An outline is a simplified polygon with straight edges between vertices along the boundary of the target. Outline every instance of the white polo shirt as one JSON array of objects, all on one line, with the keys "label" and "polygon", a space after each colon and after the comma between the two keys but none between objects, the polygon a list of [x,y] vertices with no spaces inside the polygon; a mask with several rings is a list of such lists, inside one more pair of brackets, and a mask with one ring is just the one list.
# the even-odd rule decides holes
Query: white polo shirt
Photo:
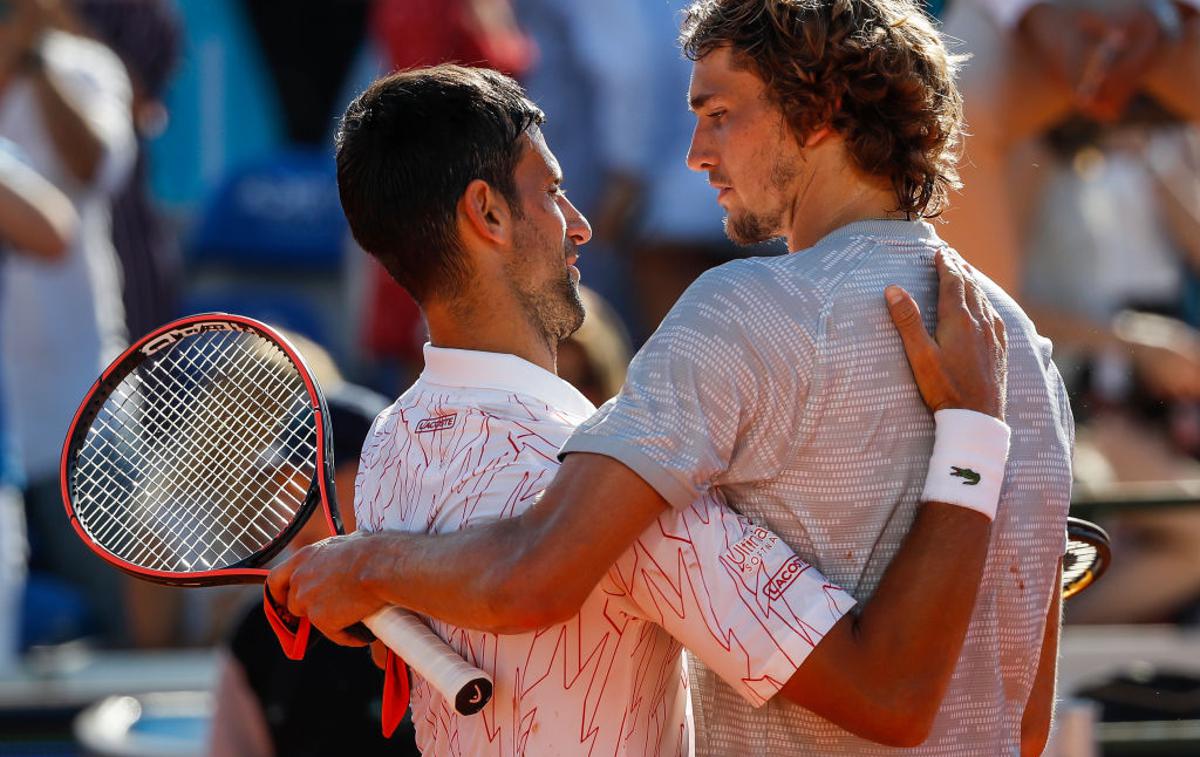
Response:
[{"label": "white polo shirt", "polygon": [[[496,687],[492,701],[479,716],[464,717],[419,678],[413,682],[412,703],[419,747],[427,754],[514,755],[603,755],[690,754],[692,749],[686,673],[681,663],[681,641],[752,706],[762,706],[779,690],[832,625],[854,605],[852,598],[798,558],[776,535],[727,509],[713,492],[687,507],[669,510],[616,562],[571,620],[533,633],[499,636],[431,621],[432,629],[467,659],[492,674]],[[426,368],[417,382],[377,419],[363,452],[354,498],[359,529],[446,532],[520,513],[537,499],[556,473],[559,446],[596,409],[571,386],[545,370],[512,355],[425,346]]]}]

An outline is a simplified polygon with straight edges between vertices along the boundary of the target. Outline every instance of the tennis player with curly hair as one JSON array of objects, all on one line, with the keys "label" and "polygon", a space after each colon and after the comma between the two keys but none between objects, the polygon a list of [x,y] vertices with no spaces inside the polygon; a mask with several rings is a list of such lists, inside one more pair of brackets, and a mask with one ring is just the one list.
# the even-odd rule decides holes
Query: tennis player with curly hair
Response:
[{"label": "tennis player with curly hair", "polygon": [[[731,239],[746,243],[783,237],[791,255],[735,261],[708,272],[693,284],[633,360],[622,392],[576,429],[559,452],[563,462],[538,502],[508,518],[435,536],[391,531],[324,542],[300,553],[271,576],[271,590],[330,636],[350,642],[339,630],[391,603],[455,624],[511,633],[552,625],[579,612],[592,591],[648,527],[714,493],[739,513],[763,524],[860,604],[830,628],[773,697],[752,701],[694,657],[690,664],[696,752],[717,755],[883,755],[905,746],[925,755],[1041,753],[1049,733],[1059,626],[1058,582],[1071,480],[1072,417],[1049,348],[1014,302],[987,280],[978,289],[926,219],[941,211],[953,186],[962,107],[954,83],[955,63],[924,13],[907,0],[699,0],[685,14],[681,42],[695,62],[689,97],[697,122],[687,162],[715,187]],[[940,311],[936,262],[967,298],[948,320],[994,335],[1008,366],[1007,393],[992,407],[969,401],[947,368],[974,348],[936,344],[893,327]],[[456,212],[466,261],[488,260],[482,250],[514,248],[516,236],[485,231],[487,213],[470,220],[471,183]],[[1013,429],[1006,470],[961,462],[1002,416]],[[542,233],[582,244],[565,207]],[[381,506],[412,507],[407,491],[370,485]],[[494,314],[467,330],[452,331],[478,342],[497,325]],[[409,419],[432,434],[457,422],[440,416]],[[552,364],[552,346],[528,350],[529,362]],[[965,407],[983,411],[967,419],[950,411]],[[498,309],[505,300],[495,289],[487,305]],[[431,340],[445,345],[431,319]]]}]

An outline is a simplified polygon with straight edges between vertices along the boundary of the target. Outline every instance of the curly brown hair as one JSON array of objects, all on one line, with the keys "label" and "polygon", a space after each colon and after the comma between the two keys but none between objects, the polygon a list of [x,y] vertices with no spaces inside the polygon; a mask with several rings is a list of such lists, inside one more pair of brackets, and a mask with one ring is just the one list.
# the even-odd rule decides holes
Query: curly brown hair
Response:
[{"label": "curly brown hair", "polygon": [[910,0],[697,0],[685,11],[680,40],[687,57],[696,61],[718,48],[729,46],[737,64],[746,66],[764,81],[768,96],[782,111],[793,133],[800,139],[826,125],[843,137],[853,161],[866,173],[890,179],[898,201],[897,209],[913,217],[935,217],[947,206],[949,190],[961,187],[956,167],[961,140],[962,102],[954,77],[962,57],[949,54],[929,17]]}]

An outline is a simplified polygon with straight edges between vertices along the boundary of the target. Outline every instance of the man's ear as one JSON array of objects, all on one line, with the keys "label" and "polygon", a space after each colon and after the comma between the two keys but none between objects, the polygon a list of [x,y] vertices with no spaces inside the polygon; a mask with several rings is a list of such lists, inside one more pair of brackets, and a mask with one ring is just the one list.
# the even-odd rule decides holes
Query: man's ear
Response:
[{"label": "man's ear", "polygon": [[468,232],[492,244],[505,244],[511,240],[512,230],[512,213],[505,198],[493,187],[484,180],[476,179],[469,183],[458,204],[460,222]]},{"label": "man's ear", "polygon": [[808,148],[816,146],[826,139],[833,131],[829,124],[818,128],[809,133],[805,139],[803,147]]}]

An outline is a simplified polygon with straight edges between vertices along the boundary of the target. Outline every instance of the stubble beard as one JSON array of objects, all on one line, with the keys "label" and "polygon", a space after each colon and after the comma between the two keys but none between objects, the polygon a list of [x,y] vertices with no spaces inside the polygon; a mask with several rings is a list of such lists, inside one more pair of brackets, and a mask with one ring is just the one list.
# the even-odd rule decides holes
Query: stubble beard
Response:
[{"label": "stubble beard", "polygon": [[737,245],[744,247],[752,246],[769,240],[778,235],[775,231],[778,227],[779,218],[756,214],[748,211],[736,215],[731,213],[724,219],[724,229],[728,238]]},{"label": "stubble beard", "polygon": [[[557,275],[539,285],[532,286],[528,274],[516,261],[508,264],[508,275],[521,307],[532,324],[541,332],[548,343],[553,346],[574,333],[582,326],[586,314],[577,283],[572,280],[565,263],[567,257],[578,254],[575,244],[568,240],[563,244],[561,277]],[[529,252],[546,248],[546,238],[535,230],[527,233],[519,233],[517,249]]]},{"label": "stubble beard", "polygon": [[[769,211],[757,211],[746,209],[739,213],[729,212],[724,220],[724,229],[728,238],[737,245],[745,247],[751,246],[777,238],[784,235],[783,224],[784,213],[782,205]],[[793,185],[799,169],[785,158],[779,157],[772,164],[769,180],[769,187],[774,198],[781,200],[788,196],[788,191]]]}]

